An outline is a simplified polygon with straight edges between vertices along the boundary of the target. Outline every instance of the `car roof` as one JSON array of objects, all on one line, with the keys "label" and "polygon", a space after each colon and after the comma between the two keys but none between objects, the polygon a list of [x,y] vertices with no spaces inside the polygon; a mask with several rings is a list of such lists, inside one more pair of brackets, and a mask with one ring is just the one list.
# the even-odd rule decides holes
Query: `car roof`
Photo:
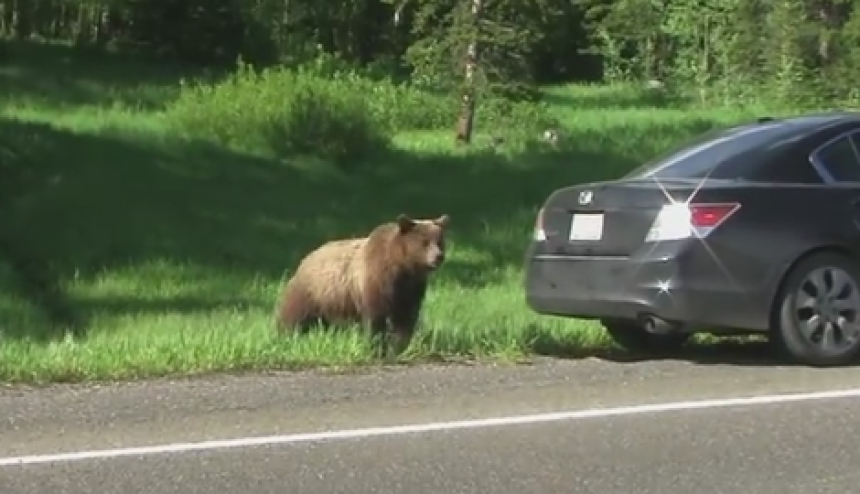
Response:
[{"label": "car roof", "polygon": [[774,123],[778,122],[799,133],[810,133],[818,131],[824,128],[850,122],[860,122],[860,112],[846,111],[841,110],[837,111],[820,112],[781,118],[765,117],[759,118],[757,123]]},{"label": "car roof", "polygon": [[757,132],[764,142],[772,139],[781,140],[791,136],[802,137],[809,136],[822,130],[846,123],[853,122],[860,123],[860,112],[840,111],[831,111],[784,117],[761,117],[751,122],[746,122],[717,130],[715,136],[730,134],[739,129],[768,128],[766,132]]},{"label": "car roof", "polygon": [[[797,142],[829,128],[851,122],[860,123],[860,112],[842,111],[830,111],[778,118],[765,116],[752,121],[726,127],[720,127],[704,133],[664,154],[653,159],[627,174],[624,178],[665,177],[681,175],[706,176],[723,164],[732,162],[745,163],[745,167],[755,161],[766,159],[772,149],[789,142]],[[722,170],[729,175],[739,171],[733,166]]]}]

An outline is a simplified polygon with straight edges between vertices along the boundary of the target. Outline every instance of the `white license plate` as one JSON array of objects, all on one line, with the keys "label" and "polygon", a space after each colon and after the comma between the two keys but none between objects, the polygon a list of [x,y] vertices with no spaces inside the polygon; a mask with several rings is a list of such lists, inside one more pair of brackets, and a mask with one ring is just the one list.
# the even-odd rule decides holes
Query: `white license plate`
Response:
[{"label": "white license plate", "polygon": [[603,228],[603,214],[574,214],[572,219],[569,238],[572,241],[596,241],[601,240]]}]

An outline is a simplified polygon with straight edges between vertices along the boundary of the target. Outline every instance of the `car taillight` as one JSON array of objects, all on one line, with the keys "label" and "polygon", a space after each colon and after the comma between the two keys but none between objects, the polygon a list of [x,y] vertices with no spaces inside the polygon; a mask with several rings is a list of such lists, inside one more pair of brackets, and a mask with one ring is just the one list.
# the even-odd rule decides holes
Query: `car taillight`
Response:
[{"label": "car taillight", "polygon": [[654,221],[651,228],[646,236],[646,241],[650,242],[683,239],[693,237],[704,238],[723,223],[742,206],[738,203],[675,203],[663,206]]},{"label": "car taillight", "polygon": [[543,207],[538,212],[536,218],[533,234],[533,240],[540,242],[546,241],[546,235],[543,226]]}]

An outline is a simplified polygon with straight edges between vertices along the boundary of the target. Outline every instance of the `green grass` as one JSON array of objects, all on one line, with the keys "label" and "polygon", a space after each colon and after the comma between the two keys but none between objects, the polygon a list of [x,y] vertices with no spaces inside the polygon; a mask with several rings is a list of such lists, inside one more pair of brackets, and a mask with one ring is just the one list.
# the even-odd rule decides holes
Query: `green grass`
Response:
[{"label": "green grass", "polygon": [[[566,87],[549,89],[550,114],[562,124],[563,141],[558,149],[534,141],[535,128],[547,115],[525,108],[485,111],[475,146],[467,150],[454,148],[450,126],[434,131],[432,120],[398,113],[371,97],[371,117],[384,122],[393,142],[370,150],[360,167],[307,156],[293,149],[243,145],[240,129],[268,131],[273,113],[241,114],[244,108],[208,110],[197,92],[181,94],[178,71],[127,62],[93,61],[57,47],[41,48],[24,45],[14,60],[0,68],[0,378],[8,382],[81,381],[242,370],[374,364],[369,343],[357,335],[283,337],[272,329],[272,311],[283,277],[309,249],[330,238],[360,234],[402,212],[420,216],[452,215],[449,261],[433,280],[419,333],[403,361],[467,358],[515,360],[536,354],[576,357],[604,349],[610,344],[594,323],[536,316],[524,305],[521,264],[537,208],[549,192],[561,184],[615,177],[648,156],[706,128],[762,115],[766,108],[704,108],[661,105],[624,87]],[[232,111],[240,120],[228,140],[213,138],[218,129],[197,126],[212,114],[228,120]],[[449,108],[447,100],[410,91],[394,106],[424,108],[436,98],[439,108]],[[500,149],[489,145],[491,133],[511,137]],[[44,85],[60,72],[69,80]],[[359,104],[345,96],[338,104]]]}]

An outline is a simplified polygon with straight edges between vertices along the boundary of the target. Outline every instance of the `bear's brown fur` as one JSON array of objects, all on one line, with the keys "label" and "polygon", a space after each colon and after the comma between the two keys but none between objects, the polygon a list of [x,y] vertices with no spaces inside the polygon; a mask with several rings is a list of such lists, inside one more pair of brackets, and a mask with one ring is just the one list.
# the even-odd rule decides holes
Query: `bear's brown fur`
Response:
[{"label": "bear's brown fur", "polygon": [[429,275],[443,264],[445,253],[445,233],[450,218],[445,214],[435,219],[414,219],[401,214],[396,221],[378,226],[367,237],[330,241],[319,247],[304,257],[296,271],[284,287],[276,311],[277,326],[283,331],[304,331],[317,324],[362,323],[375,334],[386,333],[401,350],[408,344],[416,328],[426,291]]}]

